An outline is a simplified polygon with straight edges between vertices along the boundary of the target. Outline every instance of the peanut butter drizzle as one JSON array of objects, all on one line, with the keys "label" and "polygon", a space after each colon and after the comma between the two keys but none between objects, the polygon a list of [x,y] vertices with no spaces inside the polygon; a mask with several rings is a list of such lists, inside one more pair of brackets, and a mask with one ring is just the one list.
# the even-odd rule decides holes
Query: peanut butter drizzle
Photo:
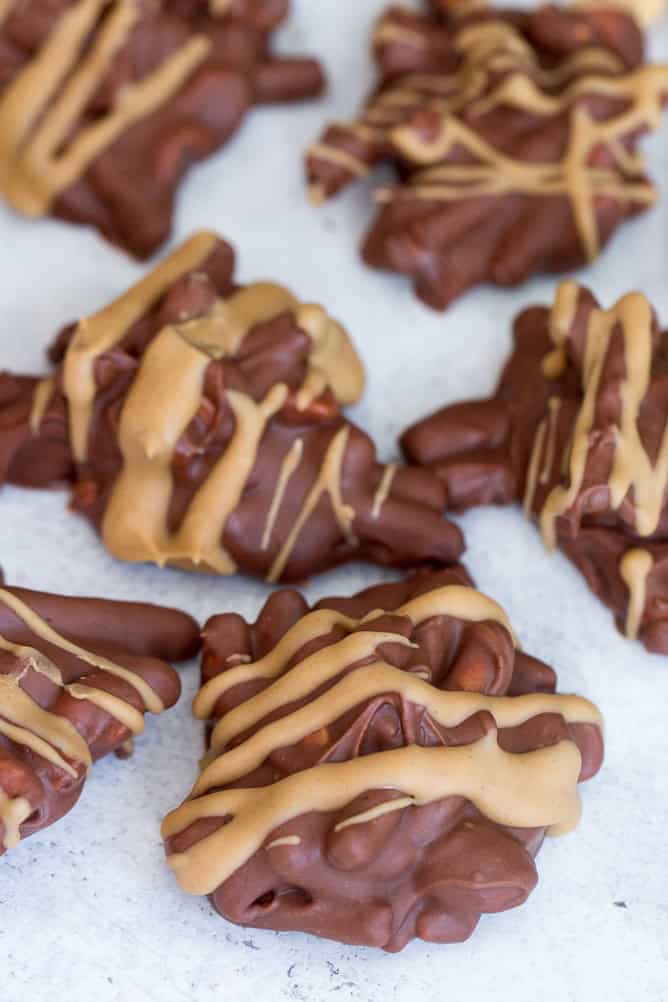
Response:
[{"label": "peanut butter drizzle", "polygon": [[369,166],[352,154],[324,143],[315,143],[309,149],[309,155],[324,159],[343,167],[354,175],[361,178],[365,176],[369,171]]},{"label": "peanut butter drizzle", "polygon": [[550,314],[549,321],[549,332],[555,348],[544,357],[541,366],[544,377],[549,380],[557,380],[563,375],[567,368],[568,358],[566,347],[566,342],[575,321],[581,289],[577,282],[570,280],[566,280],[561,282],[557,288],[555,299],[555,305]]},{"label": "peanut butter drizzle", "polygon": [[[86,700],[96,705],[123,724],[136,735],[142,733],[144,728],[144,719],[142,713],[126,701],[103,690],[96,689],[88,684],[75,683],[65,684],[59,669],[48,657],[35,648],[25,645],[13,644],[0,634],[0,648],[14,655],[24,667],[25,671],[32,670],[42,675],[75,699]],[[0,703],[0,715],[3,707]]]},{"label": "peanut butter drizzle", "polygon": [[[556,544],[555,521],[573,505],[583,484],[601,377],[613,334],[619,329],[624,340],[626,374],[620,389],[622,411],[619,426],[616,430],[616,446],[613,467],[608,481],[611,508],[618,510],[632,488],[636,530],[640,536],[651,536],[659,525],[668,479],[668,420],[665,427],[656,462],[652,463],[642,441],[638,428],[639,411],[650,385],[653,353],[652,335],[654,318],[650,304],[641,293],[633,293],[621,299],[611,310],[594,309],[589,317],[582,377],[583,400],[577,416],[571,441],[566,445],[570,453],[569,486],[556,486],[548,496],[540,516],[540,525],[546,545],[552,549]],[[572,284],[557,296],[552,332],[556,348],[565,360],[563,339],[568,328],[566,321],[574,317]],[[562,307],[565,311],[564,318],[559,315]]]},{"label": "peanut butter drizzle", "polygon": [[524,514],[528,517],[531,515],[534,498],[538,484],[538,480],[541,458],[543,454],[547,430],[547,420],[543,419],[538,426],[535,436],[527,472],[527,477],[523,505]]},{"label": "peanut butter drizzle", "polygon": [[389,496],[397,470],[397,464],[389,464],[386,467],[373,500],[371,516],[374,520],[379,518],[383,507]]},{"label": "peanut butter drizzle", "polygon": [[[575,52],[556,67],[549,69],[540,66],[531,47],[514,27],[498,21],[490,22],[465,26],[456,33],[453,45],[463,58],[462,66],[453,74],[419,73],[406,74],[397,84],[385,87],[364,112],[359,122],[341,123],[339,127],[368,142],[384,145],[390,142],[419,163],[437,158],[433,146],[417,138],[409,126],[412,115],[425,107],[442,113],[445,120],[479,98],[474,112],[480,115],[505,99],[538,105],[529,110],[540,111],[544,95],[529,82],[529,74],[544,88],[560,86],[579,73],[619,73],[625,69],[620,59],[605,49],[590,47]],[[447,188],[441,185],[437,197],[464,198],[467,194],[461,187],[472,182],[482,183],[478,174],[490,182],[501,165],[501,174],[512,173],[510,180],[519,183],[518,162],[499,160],[490,164],[488,173],[472,165],[461,168],[461,174],[452,167],[447,179],[455,184]],[[355,176],[364,176],[370,168],[365,161],[329,142],[320,142],[310,148],[309,155],[342,166]],[[393,38],[397,37],[398,26],[381,22],[375,37],[376,44],[389,39],[387,32],[391,29]],[[483,98],[491,73],[510,73],[487,98]],[[323,188],[315,183],[310,191],[314,202],[322,201]],[[486,3],[474,3],[469,9],[459,8],[460,16],[485,7]],[[388,189],[381,189],[377,197],[382,201],[396,196]],[[432,179],[419,175],[413,183],[419,193],[423,181]],[[556,113],[556,105],[550,104],[550,114]],[[528,95],[522,91],[526,79]]]},{"label": "peanut butter drizzle", "polygon": [[625,631],[628,638],[635,641],[638,637],[646,604],[648,579],[654,565],[654,558],[648,551],[638,548],[628,550],[620,562],[620,574],[629,591],[629,600]]},{"label": "peanut butter drizzle", "polygon": [[[333,657],[328,647],[329,659],[311,662],[313,677],[306,680],[295,668],[286,675],[287,685],[276,683],[259,695],[269,694],[269,698],[252,697],[246,713],[240,713],[227,723],[233,712],[220,720],[224,727],[217,726],[211,743],[212,753],[219,756],[207,765],[193,788],[192,796],[200,797],[212,789],[235,781],[257,768],[277,749],[295,744],[322,728],[326,728],[356,706],[388,693],[396,693],[405,701],[424,707],[436,722],[447,728],[457,727],[476,713],[488,711],[500,728],[517,726],[542,713],[558,712],[569,722],[600,724],[600,715],[593,705],[576,697],[540,693],[515,697],[484,696],[478,693],[441,691],[422,678],[380,661],[359,668],[344,677],[325,693],[301,708],[262,728],[241,744],[226,751],[225,746],[248,728],[255,726],[269,714],[292,702],[286,694],[302,699],[312,694],[318,686],[340,674],[351,662],[341,663],[347,652],[339,648]],[[307,659],[297,667],[307,666]],[[396,637],[384,642],[396,642]]]},{"label": "peanut butter drizzle", "polygon": [[177,280],[202,265],[215,247],[218,238],[212,233],[203,231],[196,234],[168,256],[152,271],[126,293],[93,316],[81,321],[70,343],[64,361],[63,386],[69,409],[70,437],[74,458],[81,463],[87,459],[89,429],[96,392],[95,365],[98,358],[118,344],[132,326],[154,307]]},{"label": "peanut butter drizzle", "polygon": [[[240,502],[268,422],[285,405],[289,392],[285,384],[275,384],[261,402],[231,389],[225,395],[237,422],[231,442],[195,495],[177,532],[169,533],[167,523],[173,489],[172,462],[179,441],[200,407],[207,368],[212,360],[236,355],[249,331],[288,312],[310,340],[307,373],[294,401],[298,409],[305,410],[328,386],[342,404],[357,401],[365,384],[362,365],[345,330],[318,305],[300,303],[289,291],[274,283],[258,282],[242,289],[225,300],[219,299],[205,316],[165,327],[146,349],[122,410],[118,442],[125,463],[112,491],[102,524],[102,536],[110,552],[121,559],[208,569],[224,574],[234,573],[236,565],[221,543],[227,521]],[[64,389],[70,406],[70,431],[73,453],[82,462],[85,458],[95,392],[95,361],[121,340],[130,327],[149,311],[179,277],[199,267],[214,247],[216,236],[204,232],[192,238],[121,298],[78,327],[65,359]],[[338,482],[348,431],[344,428],[331,445],[321,471],[290,536],[273,564],[281,574],[304,524],[317,503],[316,490],[329,493],[341,528],[348,535],[354,512],[343,503]],[[291,470],[279,479],[265,530],[270,538]]]},{"label": "peanut butter drizzle", "polygon": [[414,745],[361,757],[348,762],[323,764],[289,776],[265,788],[228,790],[186,803],[166,817],[161,830],[165,839],[174,836],[202,817],[232,817],[228,823],[186,851],[167,858],[182,888],[190,894],[208,894],[225,881],[259,849],[272,830],[308,811],[336,811],[371,789],[385,788],[405,791],[416,805],[428,804],[449,796],[465,796],[485,815],[500,824],[516,827],[549,827],[551,834],[562,834],[575,826],[581,813],[577,783],[582,761],[577,745],[570,741],[524,754],[510,754],[499,748],[494,730],[474,744],[460,747],[426,748]]},{"label": "peanut butter drizzle", "polygon": [[221,543],[228,516],[236,509],[255,461],[257,450],[268,420],[284,405],[288,393],[286,385],[275,384],[260,404],[238,391],[227,391],[227,399],[237,421],[231,442],[192,500],[179,529],[170,535],[166,524],[174,485],[171,466],[177,444],[199,407],[205,374],[212,356],[189,343],[173,328],[167,328],[149,346],[125,403],[119,429],[119,444],[125,465],[116,482],[103,519],[102,537],[111,554],[123,560],[201,566],[223,574],[234,573],[236,565]]},{"label": "peanut butter drizzle", "polygon": [[[383,643],[399,643],[403,646],[411,646],[406,640],[396,641],[397,634],[389,632],[360,631],[351,634],[337,643],[336,658],[332,656],[331,648],[327,647],[304,659],[255,696],[233,709],[218,721],[211,735],[210,748],[213,753],[221,753],[234,738],[249,728],[256,725],[269,714],[294,701],[308,696],[316,686],[333,680],[346,666],[374,656],[377,647]],[[199,794],[210,785],[210,775],[216,773],[222,759],[218,758],[202,775],[195,785]],[[316,704],[309,704],[303,717],[309,733],[323,725],[313,717],[313,727],[309,726],[311,708]],[[381,662],[375,661],[371,665],[376,666]]]},{"label": "peanut butter drizzle", "polygon": [[104,656],[87,650],[62,636],[31,608],[16,596],[4,589],[0,588],[0,601],[12,611],[28,628],[34,634],[46,642],[73,655],[86,664],[120,678],[134,689],[141,698],[146,709],[156,715],[164,711],[164,706],[155,690],[139,675],[130,669],[117,664]]},{"label": "peanut butter drizzle", "polygon": [[35,436],[38,432],[43,418],[54,391],[55,381],[53,377],[43,379],[39,382],[35,390],[29,422],[30,431]]},{"label": "peanut butter drizzle", "polygon": [[77,762],[90,769],[92,762],[87,744],[70,721],[41,707],[20,685],[21,673],[17,675],[0,675],[0,733],[15,743],[29,748],[38,755],[76,779],[78,774],[71,762]]},{"label": "peanut butter drizzle", "polygon": [[299,466],[303,453],[303,440],[299,437],[293,443],[282,461],[273,499],[268,513],[261,543],[261,549],[266,550],[270,543],[274,527],[290,479]]},{"label": "peanut butter drizzle", "polygon": [[[208,681],[200,690],[193,703],[193,712],[200,719],[209,719],[219,698],[236,685],[257,679],[272,679],[282,674],[286,665],[305,646],[315,639],[328,634],[336,627],[343,627],[351,633],[362,625],[384,615],[382,610],[372,611],[361,619],[353,619],[336,610],[320,609],[309,613],[298,621],[269,653],[256,662],[240,664]],[[498,623],[508,630],[516,644],[512,628],[504,611],[495,601],[466,586],[446,585],[412,599],[392,614],[409,619],[415,628],[430,619],[441,615],[465,619],[470,622],[490,621]],[[370,643],[380,633],[364,633]],[[381,640],[377,640],[369,649],[370,654]]]},{"label": "peanut butter drizzle", "polygon": [[[0,100],[0,192],[11,205],[27,215],[38,216],[47,213],[54,199],[83,176],[91,163],[129,127],[147,117],[170,100],[207,56],[211,43],[202,35],[188,41],[156,70],[140,82],[128,85],[117,98],[115,107],[101,119],[83,128],[70,139],[85,110],[140,16],[140,5],[134,0],[80,0],[74,6],[63,13],[40,50],[7,86]],[[98,30],[89,51],[84,51],[87,40]]]},{"label": "peanut butter drizzle", "polygon": [[330,500],[334,515],[341,531],[348,543],[355,546],[356,540],[352,528],[356,511],[344,501],[341,488],[342,470],[351,428],[345,424],[333,438],[328,448],[318,476],[310,490],[292,529],[271,567],[266,580],[271,583],[278,581],[288,562],[304,526],[317,507],[322,497],[326,495]]},{"label": "peanut butter drizzle", "polygon": [[335,826],[334,831],[338,832],[347,828],[375,820],[385,815],[415,804],[413,797],[401,797],[383,802],[368,810],[347,818]]},{"label": "peanut butter drizzle", "polygon": [[16,848],[20,842],[20,825],[29,818],[33,811],[32,804],[24,797],[11,798],[0,788],[0,822],[3,826],[4,830],[2,845],[5,850]]},{"label": "peanut butter drizzle", "polygon": [[265,847],[269,849],[285,846],[295,846],[301,844],[301,837],[294,835],[288,835],[274,840]]}]

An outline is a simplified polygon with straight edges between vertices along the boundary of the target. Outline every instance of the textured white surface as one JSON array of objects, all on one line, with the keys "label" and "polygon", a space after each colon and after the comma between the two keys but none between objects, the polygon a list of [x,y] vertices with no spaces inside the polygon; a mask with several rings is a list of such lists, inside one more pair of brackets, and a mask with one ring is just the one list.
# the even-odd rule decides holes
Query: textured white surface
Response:
[{"label": "textured white surface", "polygon": [[[149,725],[128,764],[111,758],[97,765],[78,806],[60,823],[26,842],[0,861],[0,999],[4,1002],[134,1002],[326,1000],[506,999],[547,1002],[653,1002],[668,999],[668,665],[618,636],[609,616],[562,557],[549,558],[518,510],[485,510],[461,518],[469,543],[468,563],[479,584],[507,607],[526,649],[556,665],[564,691],[578,691],[598,701],[608,720],[608,754],[602,775],[583,789],[584,819],[574,835],[546,844],[538,859],[541,882],[526,907],[483,919],[471,942],[453,947],[412,946],[396,957],[296,936],[239,929],[213,916],[207,902],[182,896],[163,862],[158,829],[161,816],[181,799],[192,781],[203,737],[188,708],[198,677],[194,664],[183,669],[185,695],[177,710]],[[513,293],[479,289],[442,317],[419,305],[401,281],[362,270],[353,250],[368,217],[367,192],[361,187],[317,213],[304,203],[299,156],[326,119],[352,114],[372,74],[365,50],[370,25],[384,0],[301,0],[283,42],[286,50],[316,52],[331,70],[329,99],[300,108],[256,112],[229,150],[192,173],[180,199],[175,240],[199,226],[215,226],[238,246],[242,281],[268,276],[290,284],[303,297],[323,302],[348,325],[369,368],[368,392],[355,417],[377,437],[383,458],[394,456],[396,434],[409,422],[441,403],[489,391],[510,345],[510,318],[528,302],[550,300],[555,281],[541,280]],[[227,608],[254,617],[268,589],[247,579],[219,580],[120,565],[107,556],[88,525],[65,510],[66,497],[7,489],[0,495],[0,560],[11,583],[66,592],[160,601],[183,606],[201,619]],[[0,209],[0,363],[13,370],[41,371],[44,346],[61,323],[98,307],[139,275],[141,270],[89,232],[55,223],[23,223]],[[606,304],[635,285],[652,297],[668,324],[668,199],[663,206],[625,228],[597,265],[582,275]],[[379,570],[356,566],[325,576],[307,588],[309,596],[348,592],[381,579]],[[668,188],[668,137],[649,142],[653,175]],[[668,58],[668,30],[654,32],[654,54]]]}]

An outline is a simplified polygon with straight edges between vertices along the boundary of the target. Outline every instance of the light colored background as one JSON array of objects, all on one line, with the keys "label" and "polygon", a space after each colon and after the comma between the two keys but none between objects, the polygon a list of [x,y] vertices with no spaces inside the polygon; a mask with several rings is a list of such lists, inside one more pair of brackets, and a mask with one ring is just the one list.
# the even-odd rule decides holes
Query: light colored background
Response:
[{"label": "light colored background", "polygon": [[[535,530],[514,510],[486,510],[461,518],[469,543],[468,563],[480,585],[507,607],[526,649],[557,666],[563,690],[580,692],[600,702],[608,723],[608,756],[601,776],[584,788],[584,821],[572,836],[546,844],[539,857],[540,885],[526,906],[503,915],[485,917],[469,943],[450,947],[411,946],[397,957],[299,936],[240,929],[214,916],[206,901],[183,896],[164,864],[158,831],[161,816],[180,801],[194,778],[202,737],[188,710],[198,675],[194,664],[183,669],[185,695],[177,710],[149,725],[130,763],[108,759],[96,766],[78,806],[60,823],[28,841],[0,861],[0,997],[3,1002],[181,1002],[185,1000],[383,1002],[428,998],[511,999],[515,1002],[640,1002],[668,999],[668,663],[617,636],[610,617],[563,558],[546,556]],[[256,112],[230,149],[193,172],[179,202],[175,240],[199,226],[215,226],[239,247],[240,279],[277,278],[304,297],[323,302],[348,325],[369,368],[368,393],[354,416],[377,438],[382,458],[394,457],[396,435],[407,423],[446,401],[488,392],[509,349],[511,317],[528,302],[550,300],[555,282],[541,279],[514,293],[477,289],[443,317],[417,304],[402,280],[364,271],[353,252],[369,214],[368,191],[361,187],[317,213],[303,201],[299,155],[327,119],[352,114],[371,78],[366,39],[384,0],[301,0],[281,43],[285,50],[315,52],[332,73],[329,99],[305,107]],[[66,495],[4,489],[0,497],[0,560],[11,584],[179,604],[201,619],[227,608],[254,617],[267,593],[265,586],[241,578],[224,580],[121,565],[108,557],[87,523],[66,511]],[[61,323],[94,310],[137,278],[142,270],[89,232],[50,222],[27,223],[0,209],[0,362],[10,370],[41,371],[44,346]],[[668,324],[668,202],[623,230],[601,261],[584,276],[606,304],[636,285],[652,298]],[[381,579],[378,569],[355,566],[323,577],[306,589],[310,597],[353,590]],[[668,187],[668,135],[649,142],[653,174]],[[654,55],[668,56],[668,30],[653,36]]]}]

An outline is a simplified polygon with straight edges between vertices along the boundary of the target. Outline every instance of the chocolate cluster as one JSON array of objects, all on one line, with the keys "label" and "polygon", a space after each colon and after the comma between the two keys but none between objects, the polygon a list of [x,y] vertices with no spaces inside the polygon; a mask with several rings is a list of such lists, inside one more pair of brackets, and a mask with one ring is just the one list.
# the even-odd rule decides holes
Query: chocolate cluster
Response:
[{"label": "chocolate cluster", "polygon": [[358,400],[364,385],[363,367],[345,331],[322,307],[299,302],[286,288],[265,281],[238,288],[234,281],[234,254],[229,246],[210,233],[196,234],[128,292],[94,316],[64,330],[51,350],[56,372],[44,380],[0,374],[0,474],[5,481],[33,487],[73,483],[73,508],[93,521],[110,552],[120,559],[226,574],[238,569],[273,580],[297,580],[355,558],[396,566],[444,565],[458,558],[463,546],[458,528],[444,520],[445,489],[433,473],[378,463],[372,439],[345,418],[342,407]]},{"label": "chocolate cluster", "polygon": [[169,235],[175,195],[180,181],[189,166],[211,154],[230,139],[253,104],[290,101],[319,94],[324,84],[320,68],[313,59],[275,57],[271,50],[271,36],[289,14],[289,0],[67,0],[3,0],[0,13],[0,194],[14,209],[30,216],[51,215],[94,226],[108,239],[140,258],[150,256]]},{"label": "chocolate cluster", "polygon": [[483,1],[434,0],[424,14],[391,7],[377,26],[373,43],[380,79],[360,117],[355,122],[332,124],[308,153],[306,164],[311,194],[316,203],[330,197],[383,162],[393,164],[398,181],[376,193],[381,205],[361,251],[367,264],[408,276],[421,300],[440,311],[480,282],[514,287],[538,272],[565,272],[594,259],[624,221],[654,204],[655,193],[638,146],[641,135],[660,126],[662,106],[668,98],[668,68],[644,63],[642,30],[627,4],[591,2],[564,7],[548,4],[529,10],[495,9]]},{"label": "chocolate cluster", "polygon": [[167,662],[189,659],[199,648],[198,626],[191,618],[175,610],[143,604],[58,596],[0,584],[0,856],[27,836],[55,822],[73,807],[80,795],[93,762],[113,751],[123,758],[131,753],[132,740],[143,731],[145,713],[159,713],[176,703],[181,689],[177,674]]},{"label": "chocolate cluster", "polygon": [[436,573],[422,572],[404,581],[368,589],[350,598],[323,599],[311,610],[299,593],[285,590],[272,594],[254,625],[235,614],[217,615],[205,625],[201,688],[194,705],[196,715],[209,722],[209,750],[190,796],[162,825],[169,861],[184,891],[208,895],[219,914],[239,924],[274,930],[300,930],[341,941],[399,951],[413,938],[442,943],[467,939],[483,914],[522,905],[537,881],[534,859],[546,833],[562,834],[574,826],[579,816],[578,782],[595,774],[602,760],[601,720],[596,707],[582,698],[555,694],[556,676],[550,668],[520,650],[502,609],[474,589],[461,566]]},{"label": "chocolate cluster", "polygon": [[639,293],[629,294],[605,311],[590,292],[572,281],[560,285],[553,308],[532,307],[516,320],[514,350],[492,399],[450,405],[404,432],[401,443],[409,459],[436,473],[447,487],[449,509],[460,510],[476,505],[522,502],[527,515],[538,522],[547,546],[561,548],[580,570],[592,590],[613,610],[618,627],[633,639],[640,638],[650,651],[668,654],[668,331],[662,332],[650,303]]}]

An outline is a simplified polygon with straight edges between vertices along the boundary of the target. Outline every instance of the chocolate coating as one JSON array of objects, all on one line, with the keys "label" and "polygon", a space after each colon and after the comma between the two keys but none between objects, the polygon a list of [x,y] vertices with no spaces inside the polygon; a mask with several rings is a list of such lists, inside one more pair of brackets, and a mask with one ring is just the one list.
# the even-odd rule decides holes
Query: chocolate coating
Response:
[{"label": "chocolate coating", "polygon": [[[519,726],[498,726],[496,754],[515,762],[538,748],[578,747],[573,784],[596,773],[603,757],[600,721],[591,705],[568,696],[563,704],[555,694],[556,676],[548,666],[515,648],[499,608],[490,606],[491,619],[469,620],[468,602],[477,596],[463,567],[435,573],[422,572],[401,582],[370,588],[350,598],[325,598],[311,610],[297,591],[274,592],[253,625],[234,613],[214,617],[205,625],[201,693],[195,703],[196,714],[216,724],[205,770],[187,802],[166,818],[163,830],[170,862],[186,890],[209,894],[216,911],[231,921],[260,928],[303,931],[349,943],[401,950],[413,937],[443,944],[468,939],[482,914],[522,905],[537,882],[534,858],[545,836],[545,827],[514,827],[494,821],[464,796],[453,795],[412,804],[399,780],[352,795],[346,785],[338,792],[337,809],[300,810],[300,803],[289,805],[290,819],[274,828],[263,813],[280,800],[281,785],[303,778],[302,803],[318,797],[330,781],[328,770],[361,768],[416,749],[472,750],[497,732],[494,713],[512,711],[516,698],[542,700]],[[425,705],[402,694],[402,683],[420,679],[425,697],[470,699],[472,708],[456,726],[444,726]],[[259,796],[256,818],[246,817],[248,845],[237,867],[225,863],[238,844],[213,843],[245,819],[215,799],[238,796]],[[346,685],[364,683],[378,658],[394,681],[374,695],[335,709]],[[342,652],[333,675],[327,673],[344,644],[363,640],[370,630],[369,656],[353,663]],[[310,732],[296,740],[271,734],[277,727],[295,728],[301,707],[310,712]],[[416,601],[440,599],[445,610],[453,593],[461,615],[418,613]],[[188,883],[195,852],[210,883]],[[301,697],[289,689],[301,667],[309,670]],[[309,630],[307,623],[327,609],[342,615]],[[217,887],[212,873],[219,864],[231,872]],[[252,756],[256,766],[244,774],[238,755]],[[290,631],[303,630],[308,642],[289,642]],[[484,710],[475,710],[478,692],[491,697]],[[227,768],[228,782],[220,783],[210,769]],[[495,787],[494,756],[486,782]],[[591,722],[578,723],[582,703]],[[443,775],[434,770],[429,783],[440,783]],[[252,753],[254,742],[270,752]],[[522,797],[532,799],[530,781]],[[399,809],[387,807],[400,797]]]},{"label": "chocolate coating", "polygon": [[[0,149],[0,192],[15,208],[30,215],[51,214],[71,222],[93,225],[109,240],[141,259],[150,256],[169,235],[176,191],[187,169],[228,142],[253,105],[297,100],[317,95],[323,89],[323,74],[316,60],[275,56],[271,50],[272,34],[289,15],[289,0],[210,0],[168,0],[164,2],[115,0],[99,2],[90,21],[83,0],[35,0],[29,3],[11,1],[4,20],[0,11],[0,122],[5,133]],[[31,126],[33,103],[50,113],[65,105],[65,87],[57,86],[49,99],[57,50],[71,52],[69,68],[83,74],[92,68],[91,51],[99,58],[113,36],[113,57],[100,61],[78,114],[68,114],[61,143],[50,143],[47,151],[37,147],[47,128]],[[125,114],[132,105],[132,116],[102,140],[94,129],[110,123],[120,107]],[[163,91],[143,109],[141,85],[153,80]],[[13,87],[29,85],[16,113],[8,109]],[[86,137],[95,141],[96,154],[88,157],[76,145]],[[56,38],[58,44],[51,62],[46,47]],[[67,179],[60,180],[64,160],[68,164]],[[60,40],[58,31],[69,32]]]},{"label": "chocolate coating", "polygon": [[172,707],[180,695],[180,679],[165,659],[180,661],[195,655],[200,645],[198,625],[188,616],[175,610],[144,604],[62,596],[0,585],[0,855],[27,836],[55,822],[73,807],[82,791],[91,763],[113,751],[127,758],[129,741],[141,731],[143,715]]},{"label": "chocolate coating", "polygon": [[668,67],[649,67],[643,63],[643,39],[639,23],[618,4],[583,3],[568,9],[548,3],[529,11],[493,9],[482,3],[433,2],[427,14],[391,7],[377,25],[373,45],[380,79],[358,121],[331,125],[307,154],[306,171],[315,203],[330,197],[383,162],[393,165],[398,182],[377,192],[380,209],[362,246],[365,263],[411,278],[418,298],[441,311],[469,289],[482,283],[516,287],[537,272],[565,272],[594,259],[624,221],[652,205],[655,195],[638,148],[642,133],[659,127],[662,103],[668,98]]},{"label": "chocolate coating", "polygon": [[[160,266],[172,269],[185,253],[190,260],[151,303],[138,296],[137,318],[121,336],[117,319],[142,290],[138,288],[78,329],[66,327],[50,353],[57,366],[51,383],[5,374],[0,376],[0,470],[8,482],[35,487],[73,481],[73,507],[99,528],[110,551],[121,558],[226,573],[239,569],[274,580],[298,580],[349,560],[360,559],[396,566],[446,564],[458,558],[463,546],[459,529],[442,518],[446,492],[433,473],[378,464],[372,439],[345,418],[341,405],[359,397],[363,371],[344,330],[318,307],[300,304],[285,290],[264,283],[240,288],[233,283],[234,256],[230,246],[210,235],[199,234]],[[91,325],[101,342],[110,335],[117,339],[98,351],[86,370],[73,369],[85,355]],[[82,420],[78,395],[90,372],[92,399]],[[174,429],[176,406],[183,409],[182,425]],[[75,458],[77,436],[84,451]],[[202,259],[192,268],[193,250]],[[157,269],[145,281],[156,281]]]},{"label": "chocolate coating", "polygon": [[590,292],[571,283],[561,285],[554,308],[533,307],[523,312],[515,322],[513,350],[493,398],[450,405],[406,430],[400,442],[408,459],[437,473],[448,489],[448,508],[459,511],[479,504],[505,504],[523,500],[526,513],[540,522],[547,544],[559,546],[580,570],[593,592],[613,610],[618,628],[631,637],[639,637],[650,651],[668,654],[668,479],[666,416],[668,405],[668,331],[662,332],[648,302],[639,293],[627,297],[605,313]]}]

